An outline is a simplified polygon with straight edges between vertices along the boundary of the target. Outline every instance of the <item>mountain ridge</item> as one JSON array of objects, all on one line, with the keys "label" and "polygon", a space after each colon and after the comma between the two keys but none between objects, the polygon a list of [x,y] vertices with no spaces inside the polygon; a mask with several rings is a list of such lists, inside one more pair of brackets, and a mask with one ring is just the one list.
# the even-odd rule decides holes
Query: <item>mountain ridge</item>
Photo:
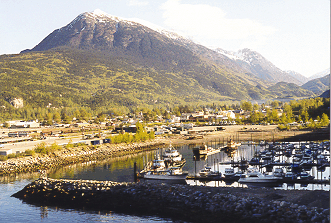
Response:
[{"label": "mountain ridge", "polygon": [[273,64],[265,58],[259,53],[255,51],[245,48],[236,52],[227,51],[220,48],[216,48],[215,51],[230,58],[234,61],[241,67],[248,72],[253,74],[261,79],[272,83],[283,82],[294,83],[298,85],[303,85],[306,81],[304,76],[296,72],[291,71],[287,72],[280,69]]},{"label": "mountain ridge", "polygon": [[64,27],[54,30],[32,49],[10,57],[0,57],[0,84],[3,84],[3,90],[11,94],[21,94],[25,101],[34,106],[53,104],[59,106],[87,106],[97,109],[118,106],[130,107],[131,109],[146,105],[148,106],[191,103],[206,103],[227,100],[245,100],[278,97],[309,97],[314,94],[308,90],[293,92],[289,91],[289,85],[284,85],[275,91],[270,88],[271,84],[244,69],[231,59],[215,51],[184,38],[171,38],[150,28],[137,23],[106,16],[101,13],[82,13]]}]

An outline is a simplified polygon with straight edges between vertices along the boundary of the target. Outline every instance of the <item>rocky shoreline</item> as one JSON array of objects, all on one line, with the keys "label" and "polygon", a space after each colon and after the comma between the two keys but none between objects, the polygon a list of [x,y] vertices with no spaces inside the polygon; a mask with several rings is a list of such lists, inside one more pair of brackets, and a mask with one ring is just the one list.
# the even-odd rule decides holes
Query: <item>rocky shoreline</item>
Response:
[{"label": "rocky shoreline", "polygon": [[38,155],[9,159],[5,161],[0,161],[0,175],[5,175],[17,173],[31,172],[36,171],[42,170],[46,170],[57,167],[97,160],[103,160],[112,157],[118,157],[126,155],[134,154],[139,152],[152,150],[165,144],[157,140],[153,141],[144,142],[138,143],[124,144],[103,144],[99,146],[82,146],[56,151],[52,154],[48,155],[44,155],[38,154]]},{"label": "rocky shoreline", "polygon": [[330,193],[326,191],[288,191],[260,188],[260,189],[211,187],[180,185],[141,183],[119,183],[107,181],[67,180],[41,178],[29,184],[25,188],[13,195],[27,203],[68,208],[87,209],[103,211],[114,211],[131,214],[144,215],[157,215],[161,217],[190,222],[284,222],[330,222],[329,206]]}]

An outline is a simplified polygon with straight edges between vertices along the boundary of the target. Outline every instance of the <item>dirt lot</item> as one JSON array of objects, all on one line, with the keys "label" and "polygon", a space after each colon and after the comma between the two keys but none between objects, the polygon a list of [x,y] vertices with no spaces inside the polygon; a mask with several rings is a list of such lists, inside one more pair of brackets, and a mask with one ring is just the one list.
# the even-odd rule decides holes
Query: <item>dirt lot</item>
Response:
[{"label": "dirt lot", "polygon": [[330,130],[329,128],[311,131],[305,130],[299,131],[295,130],[289,131],[280,131],[277,129],[277,125],[262,126],[258,125],[237,125],[233,126],[225,126],[225,130],[221,131],[217,131],[203,134],[203,139],[196,139],[188,140],[186,136],[174,135],[170,135],[161,139],[166,144],[170,142],[175,145],[181,144],[196,143],[200,143],[218,140],[222,141],[226,141],[230,139],[233,139],[238,142],[249,141],[259,142],[263,140],[267,142],[280,141],[311,141],[326,140],[330,140]]}]

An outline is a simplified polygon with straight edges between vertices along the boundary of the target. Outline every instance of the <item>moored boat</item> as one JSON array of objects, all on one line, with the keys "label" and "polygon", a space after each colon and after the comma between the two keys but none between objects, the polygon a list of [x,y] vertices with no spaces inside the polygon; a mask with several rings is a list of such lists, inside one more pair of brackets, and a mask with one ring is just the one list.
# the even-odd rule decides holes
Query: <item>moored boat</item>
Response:
[{"label": "moored boat", "polygon": [[148,179],[163,180],[173,180],[171,181],[178,180],[185,180],[188,174],[187,172],[183,172],[180,167],[172,167],[170,168],[165,170],[159,171],[149,171],[144,174],[144,179]]},{"label": "moored boat", "polygon": [[214,171],[211,169],[212,168],[207,166],[199,172],[199,176],[202,178],[217,177],[221,177],[222,175],[221,173],[217,171]]},{"label": "moored boat", "polygon": [[256,170],[252,170],[245,174],[242,174],[240,179],[237,181],[240,183],[275,183],[281,180],[282,179],[281,177],[277,177],[273,175],[267,175],[260,172]]},{"label": "moored boat", "polygon": [[232,178],[233,177],[235,173],[233,168],[225,168],[224,175],[225,178]]},{"label": "moored boat", "polygon": [[165,163],[166,167],[182,167],[185,165],[186,161],[182,156],[175,148],[171,146],[171,143],[170,145],[165,151],[162,157]]}]

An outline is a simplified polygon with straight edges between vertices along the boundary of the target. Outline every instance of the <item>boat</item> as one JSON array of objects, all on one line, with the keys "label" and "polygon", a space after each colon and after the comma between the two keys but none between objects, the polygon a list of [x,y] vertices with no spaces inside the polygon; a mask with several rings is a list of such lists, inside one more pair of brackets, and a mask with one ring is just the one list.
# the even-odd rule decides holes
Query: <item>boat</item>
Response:
[{"label": "boat", "polygon": [[202,178],[218,177],[221,177],[221,173],[220,172],[211,170],[211,167],[205,166],[206,167],[199,172],[199,176]]},{"label": "boat", "polygon": [[283,168],[275,168],[275,171],[274,169],[273,174],[274,176],[283,178],[285,175],[284,170],[283,172]]},{"label": "boat", "polygon": [[170,144],[170,145],[165,151],[163,155],[164,156],[162,156],[166,166],[169,167],[182,167],[185,165],[186,161],[178,151]]},{"label": "boat", "polygon": [[297,179],[297,175],[294,173],[290,171],[289,171],[285,173],[284,179],[288,179],[286,180],[293,179]]},{"label": "boat", "polygon": [[229,149],[235,149],[239,146],[241,146],[241,143],[237,143],[231,139],[230,140],[229,142],[228,142],[226,147]]},{"label": "boat", "polygon": [[224,177],[227,178],[232,178],[233,177],[235,173],[233,168],[225,168]]},{"label": "boat", "polygon": [[156,154],[154,159],[146,164],[146,165],[142,171],[140,171],[140,174],[143,175],[147,173],[147,172],[154,171],[163,171],[167,169],[166,166],[165,161],[161,159],[160,158],[159,154]]},{"label": "boat", "polygon": [[163,180],[172,180],[172,181],[176,180],[180,181],[185,180],[188,174],[187,172],[183,172],[181,168],[177,167],[172,167],[165,170],[155,171],[149,171],[144,174],[144,179]]},{"label": "boat", "polygon": [[262,173],[257,170],[250,170],[252,171],[248,171],[246,174],[242,174],[239,180],[237,181],[240,183],[275,183],[281,180],[282,179],[281,177],[277,177],[273,175],[269,175],[265,174]]},{"label": "boat", "polygon": [[260,159],[258,157],[254,157],[249,161],[249,165],[259,165],[260,163]]},{"label": "boat", "polygon": [[235,172],[235,173],[232,178],[234,179],[238,179],[239,180],[244,173],[242,172],[244,171],[239,171]]},{"label": "boat", "polygon": [[163,160],[166,161],[180,161],[182,160],[182,156],[175,148],[170,145],[165,151],[163,155]]},{"label": "boat", "polygon": [[215,149],[211,147],[209,147],[205,144],[201,146],[198,148],[193,149],[196,150],[197,150],[199,155],[202,156],[207,156],[215,154],[221,151],[219,150],[221,149]]},{"label": "boat", "polygon": [[301,180],[313,180],[314,178],[314,176],[312,176],[308,173],[305,171],[303,171],[299,173],[298,176]]},{"label": "boat", "polygon": [[240,171],[234,172],[234,169],[232,168],[226,168],[225,171],[224,175],[225,179],[234,180],[239,180],[242,175],[244,174],[243,171]]}]

